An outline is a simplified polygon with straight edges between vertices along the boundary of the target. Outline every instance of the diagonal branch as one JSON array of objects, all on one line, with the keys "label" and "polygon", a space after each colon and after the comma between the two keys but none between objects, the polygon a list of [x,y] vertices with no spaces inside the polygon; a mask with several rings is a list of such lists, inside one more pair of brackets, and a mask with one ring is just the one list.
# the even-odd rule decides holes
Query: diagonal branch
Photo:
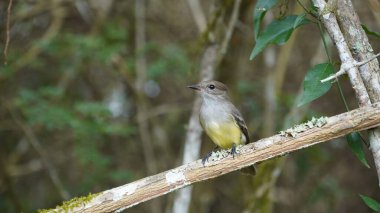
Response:
[{"label": "diagonal branch", "polygon": [[[353,132],[369,129],[380,125],[380,102],[372,105],[367,106],[328,118],[317,120],[322,121],[320,126],[317,121],[314,126],[309,122],[302,126],[310,126],[303,131],[298,133],[295,137],[285,136],[290,130],[284,131],[284,134],[278,134],[271,137],[262,139],[239,148],[240,155],[233,158],[230,156],[225,157],[224,152],[214,153],[210,163],[203,166],[200,160],[195,161],[173,169],[115,188],[100,193],[92,196],[92,199],[80,198],[74,198],[74,203],[66,202],[64,208],[70,212],[103,212],[120,211],[138,204],[166,194],[189,185],[202,181],[218,177],[225,174],[235,171],[258,162],[282,156],[288,153],[334,139]],[[48,210],[47,212],[60,212],[62,206],[55,209]],[[78,199],[87,201],[78,203]]]},{"label": "diagonal branch", "polygon": [[367,92],[362,79],[356,66],[353,66],[356,62],[353,58],[346,41],[340,29],[335,15],[332,10],[336,9],[335,1],[331,1],[328,5],[324,0],[312,0],[315,7],[317,7],[319,12],[321,21],[324,25],[331,38],[335,44],[337,48],[342,65],[343,69],[346,70],[355,93],[356,98],[360,106],[364,106],[371,103]]}]

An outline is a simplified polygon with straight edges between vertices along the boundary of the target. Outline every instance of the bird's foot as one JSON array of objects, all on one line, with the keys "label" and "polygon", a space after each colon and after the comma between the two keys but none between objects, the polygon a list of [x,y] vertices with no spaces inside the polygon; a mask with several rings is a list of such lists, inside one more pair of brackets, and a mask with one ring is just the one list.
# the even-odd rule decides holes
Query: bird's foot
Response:
[{"label": "bird's foot", "polygon": [[236,150],[236,146],[237,145],[233,144],[231,149],[230,152],[230,154],[234,157],[232,158],[236,157],[234,156],[238,154]]},{"label": "bird's foot", "polygon": [[202,161],[203,167],[205,164],[207,160],[207,163],[210,156],[211,158],[211,156],[213,152],[214,151],[211,151],[205,155],[202,159]]}]

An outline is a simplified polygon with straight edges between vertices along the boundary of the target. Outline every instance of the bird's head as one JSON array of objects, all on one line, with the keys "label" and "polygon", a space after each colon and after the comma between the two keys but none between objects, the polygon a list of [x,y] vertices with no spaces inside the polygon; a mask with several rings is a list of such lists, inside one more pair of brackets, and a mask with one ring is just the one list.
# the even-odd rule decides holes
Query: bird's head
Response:
[{"label": "bird's head", "polygon": [[188,88],[194,89],[195,90],[199,92],[203,98],[228,98],[228,90],[227,86],[222,83],[218,81],[212,80],[208,80],[210,81],[203,81],[195,85],[188,86]]}]

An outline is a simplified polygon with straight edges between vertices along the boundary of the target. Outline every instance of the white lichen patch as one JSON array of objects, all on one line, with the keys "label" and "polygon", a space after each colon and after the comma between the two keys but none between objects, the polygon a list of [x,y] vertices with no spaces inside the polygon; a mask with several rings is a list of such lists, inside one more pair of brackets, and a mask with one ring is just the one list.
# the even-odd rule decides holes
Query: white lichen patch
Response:
[{"label": "white lichen patch", "polygon": [[212,152],[212,154],[209,159],[209,160],[214,161],[218,161],[222,159],[227,157],[229,154],[229,152],[225,150],[217,150],[219,151]]},{"label": "white lichen patch", "polygon": [[137,184],[127,184],[104,192],[104,196],[108,199],[106,200],[111,200],[116,201],[121,199],[126,195],[130,195],[134,193],[137,189]]},{"label": "white lichen patch", "polygon": [[280,131],[280,135],[283,136],[287,137],[288,136],[295,137],[300,133],[312,128],[316,127],[320,127],[324,126],[327,122],[327,117],[321,117],[317,119],[318,118],[313,117],[312,120],[309,121],[305,123],[297,125],[284,131]]},{"label": "white lichen patch", "polygon": [[176,169],[172,170],[166,173],[165,177],[166,179],[166,181],[169,185],[172,184],[179,182],[185,182],[186,180],[186,178],[183,172],[184,171],[174,170]]},{"label": "white lichen patch", "polygon": [[[230,156],[232,157],[231,153],[231,149],[223,149],[221,150],[213,151],[207,161],[208,162],[215,162],[223,159]],[[236,145],[236,150],[235,156],[241,154],[241,148],[243,147],[242,145],[238,145],[237,147]]]}]

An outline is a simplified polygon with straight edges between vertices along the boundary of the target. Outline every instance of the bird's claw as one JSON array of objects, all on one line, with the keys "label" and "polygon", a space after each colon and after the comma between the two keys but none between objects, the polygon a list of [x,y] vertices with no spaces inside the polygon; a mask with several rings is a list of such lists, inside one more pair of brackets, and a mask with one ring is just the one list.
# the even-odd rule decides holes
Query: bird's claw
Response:
[{"label": "bird's claw", "polygon": [[207,163],[209,158],[212,154],[212,151],[211,151],[205,155],[202,159],[202,165],[204,166],[207,160]]},{"label": "bird's claw", "polygon": [[234,160],[235,155],[238,154],[236,150],[236,145],[234,144],[233,143],[230,153],[233,157]]}]

